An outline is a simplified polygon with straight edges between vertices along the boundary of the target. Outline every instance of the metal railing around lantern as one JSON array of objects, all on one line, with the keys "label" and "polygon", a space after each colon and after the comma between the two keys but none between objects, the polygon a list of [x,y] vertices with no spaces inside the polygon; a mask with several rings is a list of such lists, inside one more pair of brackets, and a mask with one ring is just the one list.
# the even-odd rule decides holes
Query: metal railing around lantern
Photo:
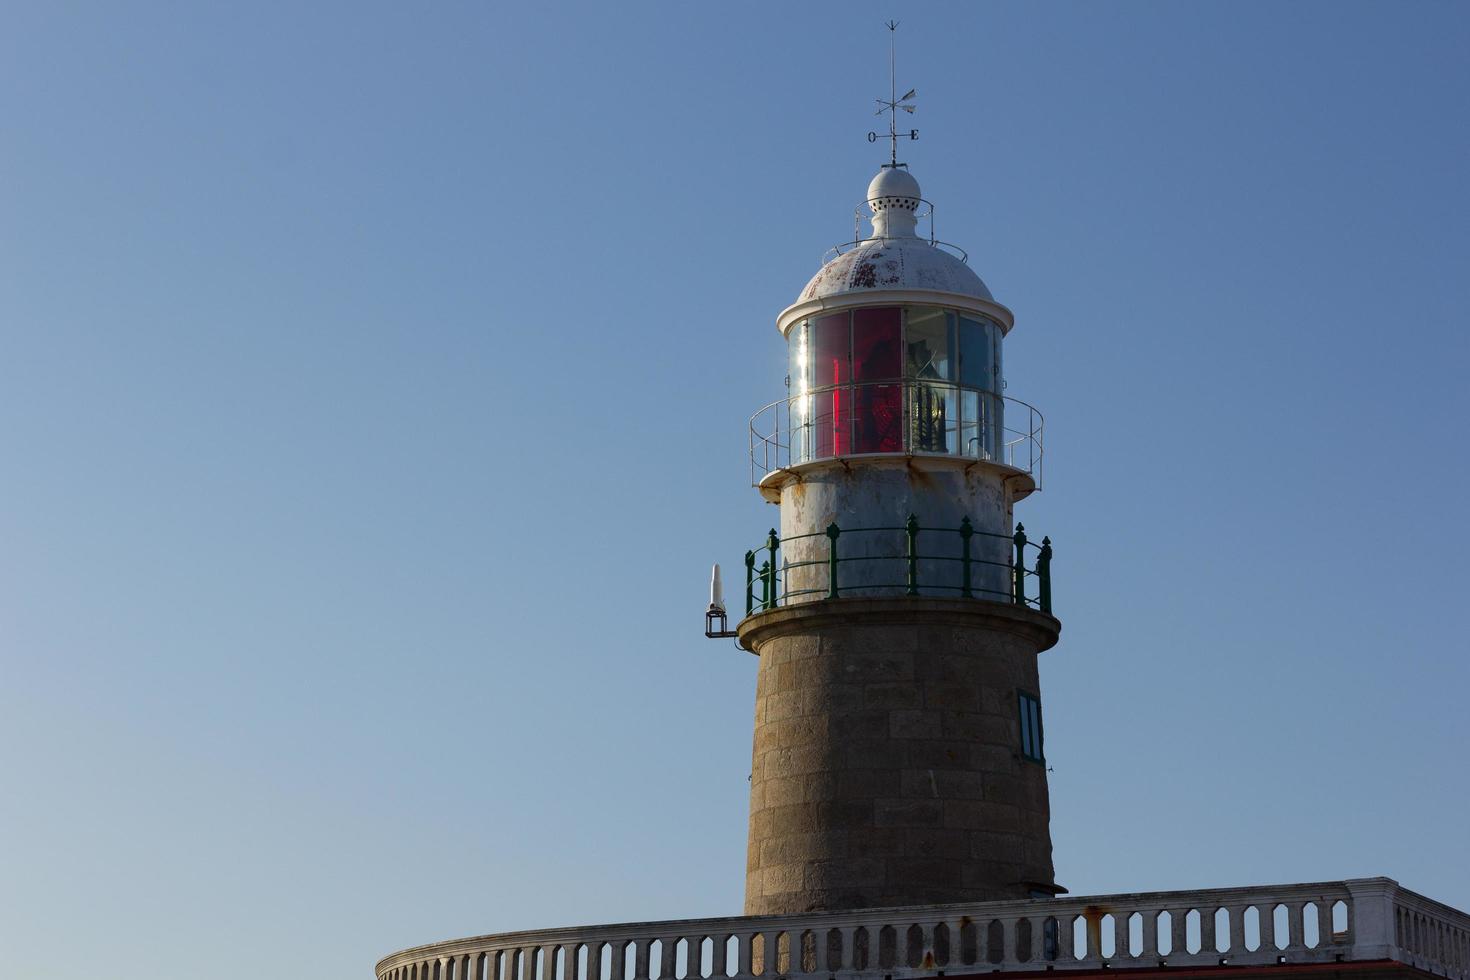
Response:
[{"label": "metal railing around lantern", "polygon": [[[865,594],[944,595],[1007,602],[1052,615],[1051,574],[1052,546],[1048,536],[1038,545],[1030,540],[1019,523],[1013,536],[975,530],[968,516],[956,527],[924,527],[912,513],[904,525],[861,528],[842,528],[834,522],[823,531],[793,536],[783,541],[773,528],[762,546],[745,554],[746,583],[745,604],[746,616],[788,604],[795,599],[836,599],[845,594]],[[856,562],[903,562],[905,573],[902,582],[885,582],[853,577],[844,582],[843,568]],[[857,535],[886,535],[895,543],[891,554],[844,554],[840,543]],[[826,555],[822,558],[783,563],[780,552],[783,544],[826,537]],[[975,537],[1009,541],[1011,560],[1003,562],[974,555]],[[821,566],[826,567],[825,588],[790,588],[791,572]],[[935,562],[959,565],[959,584],[925,580],[919,571]],[[1004,590],[982,585],[997,576],[983,574],[990,568],[1006,570]],[[1035,552],[1029,568],[1027,548]]]},{"label": "metal railing around lantern", "polygon": [[872,221],[877,209],[873,206],[884,199],[880,197],[869,199],[854,209],[854,239],[830,247],[821,258],[822,265],[860,245],[875,241],[888,241],[903,238],[917,237],[934,247],[944,249],[968,265],[968,253],[960,246],[935,238],[934,205],[929,200],[920,198],[918,207],[914,212],[915,223],[928,219],[928,236],[863,236],[861,224],[865,221]]},{"label": "metal railing around lantern", "polygon": [[753,485],[759,486],[769,474],[817,460],[886,455],[946,456],[994,462],[1028,473],[1039,490],[1042,483],[1044,417],[1034,406],[994,391],[943,381],[909,379],[852,383],[822,387],[771,402],[753,414],[748,425]]}]

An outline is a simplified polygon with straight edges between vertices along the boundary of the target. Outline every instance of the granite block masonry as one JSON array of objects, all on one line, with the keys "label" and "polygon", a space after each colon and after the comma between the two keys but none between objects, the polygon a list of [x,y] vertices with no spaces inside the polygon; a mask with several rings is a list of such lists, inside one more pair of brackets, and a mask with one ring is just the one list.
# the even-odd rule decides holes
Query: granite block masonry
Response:
[{"label": "granite block masonry", "polygon": [[753,915],[1023,898],[1055,892],[1045,766],[1021,755],[1016,691],[1038,691],[1037,654],[1057,642],[1059,623],[1024,607],[963,600],[900,598],[857,598],[795,605],[758,614],[742,623],[741,641],[759,655],[752,764],[745,914]]}]

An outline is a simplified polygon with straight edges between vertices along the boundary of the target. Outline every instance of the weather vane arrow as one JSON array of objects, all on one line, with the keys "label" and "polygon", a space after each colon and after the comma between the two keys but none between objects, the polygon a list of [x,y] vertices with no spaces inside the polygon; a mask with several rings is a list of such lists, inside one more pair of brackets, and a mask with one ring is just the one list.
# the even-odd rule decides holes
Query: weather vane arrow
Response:
[{"label": "weather vane arrow", "polygon": [[[890,131],[888,135],[891,145],[891,160],[888,166],[894,168],[898,166],[896,149],[900,134],[896,127],[897,111],[903,111],[911,114],[915,112],[916,106],[912,101],[916,95],[916,89],[911,89],[901,97],[896,95],[896,37],[897,21],[888,21],[886,25],[890,31],[890,100],[876,99],[880,107],[874,115],[881,115],[886,112],[890,115]],[[918,129],[911,129],[906,135],[909,140],[918,140]],[[868,142],[875,142],[880,137],[877,132],[871,130],[868,134]]]}]

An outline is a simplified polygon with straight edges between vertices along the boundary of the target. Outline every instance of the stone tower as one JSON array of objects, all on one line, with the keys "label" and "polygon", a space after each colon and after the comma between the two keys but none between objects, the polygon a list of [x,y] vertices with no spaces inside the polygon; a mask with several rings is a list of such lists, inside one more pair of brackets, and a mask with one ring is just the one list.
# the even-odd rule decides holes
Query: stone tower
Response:
[{"label": "stone tower", "polygon": [[1033,408],[1003,395],[1002,345],[1015,322],[957,250],[918,234],[918,219],[933,211],[904,164],[885,165],[867,188],[873,235],[838,249],[776,321],[789,347],[788,394],[751,420],[756,486],[780,511],[779,530],[746,558],[746,616],[738,626],[739,642],[758,657],[745,912],[749,915],[1042,897],[1065,891],[1054,882],[1037,655],[1056,643],[1061,624],[1050,614],[1050,542],[1033,543],[1013,520],[1013,504],[1040,488],[1041,418]]}]

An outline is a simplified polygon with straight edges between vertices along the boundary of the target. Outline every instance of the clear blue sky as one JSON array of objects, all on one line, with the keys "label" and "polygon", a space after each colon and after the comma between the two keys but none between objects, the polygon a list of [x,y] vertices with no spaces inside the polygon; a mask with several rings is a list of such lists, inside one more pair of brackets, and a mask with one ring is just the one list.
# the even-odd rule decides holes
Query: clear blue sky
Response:
[{"label": "clear blue sky", "polygon": [[1047,488],[1019,516],[1053,541],[1062,644],[1043,659],[1058,879],[1077,893],[1388,875],[1444,901],[1470,908],[1466,602],[1470,226],[1470,7],[1462,3],[920,4],[899,2],[777,5],[7,4],[0,45],[0,974],[31,978],[253,977],[284,962],[298,975],[367,978],[377,956],[422,941],[514,928],[739,912],[755,661],[699,635],[708,563],[734,565],[776,516],[746,484],[745,416],[781,391],[785,352],[772,324],[850,221],[882,151],[864,140],[887,80],[885,18],[901,19],[900,84],[919,88],[921,141],[904,149],[940,221],[1019,322],[1008,344],[1009,390],[1047,413]]}]

